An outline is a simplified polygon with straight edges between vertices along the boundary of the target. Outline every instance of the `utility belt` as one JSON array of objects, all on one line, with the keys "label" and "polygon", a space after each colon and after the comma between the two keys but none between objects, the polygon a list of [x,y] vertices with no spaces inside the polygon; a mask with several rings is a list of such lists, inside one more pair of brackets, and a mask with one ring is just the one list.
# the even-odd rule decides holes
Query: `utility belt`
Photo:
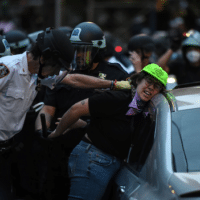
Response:
[{"label": "utility belt", "polygon": [[9,151],[10,150],[14,147],[14,137],[13,137],[9,139],[4,141],[0,141],[0,155],[4,153]]}]

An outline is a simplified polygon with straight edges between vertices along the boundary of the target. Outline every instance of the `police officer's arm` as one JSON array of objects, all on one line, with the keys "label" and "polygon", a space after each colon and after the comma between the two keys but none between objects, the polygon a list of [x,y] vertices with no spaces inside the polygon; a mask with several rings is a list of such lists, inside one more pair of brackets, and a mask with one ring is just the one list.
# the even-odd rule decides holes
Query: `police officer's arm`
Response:
[{"label": "police officer's arm", "polygon": [[88,124],[82,120],[79,120],[80,117],[85,116],[90,116],[88,101],[88,99],[85,99],[73,105],[63,116],[58,126],[55,131],[51,133],[48,137],[51,138],[57,137],[67,132],[65,131],[78,123],[81,123],[82,128]]},{"label": "police officer's arm", "polygon": [[62,83],[69,85],[73,87],[80,88],[110,88],[112,83],[112,81],[110,80],[105,80],[98,78],[90,76],[79,74],[68,74],[62,81]]},{"label": "police officer's arm", "polygon": [[42,128],[41,120],[40,118],[40,114],[44,113],[45,115],[46,120],[46,124],[47,128],[49,128],[51,124],[53,118],[55,114],[56,108],[52,106],[44,105],[44,106],[40,112],[39,113],[36,120],[35,125],[35,130],[41,130]]}]

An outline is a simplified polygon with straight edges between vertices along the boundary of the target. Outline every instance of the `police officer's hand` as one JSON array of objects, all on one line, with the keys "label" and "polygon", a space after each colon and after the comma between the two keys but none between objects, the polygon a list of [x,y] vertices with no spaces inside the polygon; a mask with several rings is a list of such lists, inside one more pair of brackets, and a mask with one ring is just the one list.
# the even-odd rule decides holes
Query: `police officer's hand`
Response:
[{"label": "police officer's hand", "polygon": [[130,57],[129,58],[132,63],[134,66],[136,72],[140,72],[142,69],[142,64],[141,57],[138,55],[140,54],[138,54],[134,51],[130,52],[129,51]]}]

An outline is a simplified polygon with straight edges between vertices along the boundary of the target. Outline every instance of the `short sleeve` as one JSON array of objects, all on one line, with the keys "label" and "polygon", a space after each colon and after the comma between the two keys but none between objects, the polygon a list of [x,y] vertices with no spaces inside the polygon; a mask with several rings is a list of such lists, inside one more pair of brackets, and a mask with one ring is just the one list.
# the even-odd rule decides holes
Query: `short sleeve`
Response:
[{"label": "short sleeve", "polygon": [[127,92],[119,91],[108,91],[98,94],[95,95],[89,98],[89,109],[91,116],[95,117],[102,116],[107,116],[119,113],[123,103],[129,100],[127,97],[128,97]]}]

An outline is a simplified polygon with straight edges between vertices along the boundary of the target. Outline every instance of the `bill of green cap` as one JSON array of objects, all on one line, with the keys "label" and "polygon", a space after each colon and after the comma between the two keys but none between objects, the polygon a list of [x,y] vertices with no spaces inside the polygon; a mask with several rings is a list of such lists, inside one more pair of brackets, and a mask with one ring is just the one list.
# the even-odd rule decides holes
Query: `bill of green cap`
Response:
[{"label": "bill of green cap", "polygon": [[168,76],[167,72],[164,71],[161,67],[154,63],[150,64],[149,64],[142,69],[142,71],[144,71],[149,74],[155,78],[159,81],[166,87]]}]

